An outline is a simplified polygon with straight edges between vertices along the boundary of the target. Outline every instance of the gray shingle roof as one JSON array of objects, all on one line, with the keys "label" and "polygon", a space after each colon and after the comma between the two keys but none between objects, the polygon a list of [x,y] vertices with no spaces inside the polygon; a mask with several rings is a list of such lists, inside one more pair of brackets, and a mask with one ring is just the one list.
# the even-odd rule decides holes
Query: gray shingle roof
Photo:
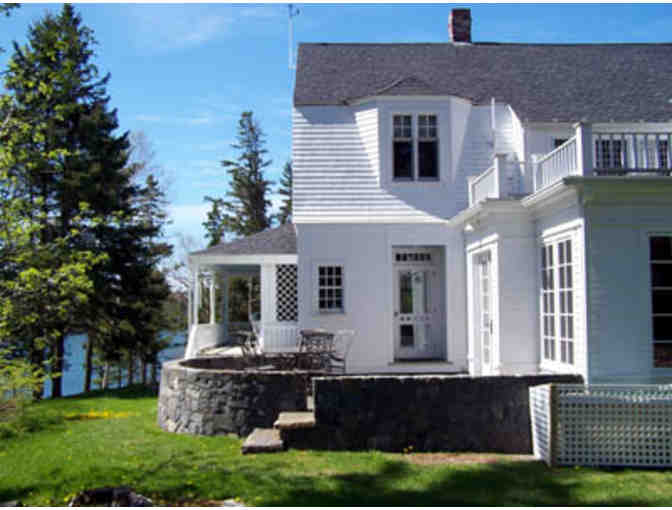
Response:
[{"label": "gray shingle roof", "polygon": [[312,43],[299,45],[294,105],[334,105],[374,95],[453,95],[472,100],[476,104],[487,104],[493,96],[497,101],[510,104],[522,120],[572,122],[583,120],[592,122],[635,121],[668,122],[672,116],[672,44],[579,44],[573,45],[480,43],[470,44],[325,44]]},{"label": "gray shingle roof", "polygon": [[297,254],[296,241],[296,232],[293,224],[286,224],[246,237],[242,238],[226,243],[222,243],[210,248],[204,250],[193,252],[189,255],[256,255],[279,254]]}]

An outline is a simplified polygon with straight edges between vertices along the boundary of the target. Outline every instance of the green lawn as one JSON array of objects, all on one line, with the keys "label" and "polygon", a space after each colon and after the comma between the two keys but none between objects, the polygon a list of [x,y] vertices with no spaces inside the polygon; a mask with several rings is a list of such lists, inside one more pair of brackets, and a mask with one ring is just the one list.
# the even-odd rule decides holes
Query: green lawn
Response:
[{"label": "green lawn", "polygon": [[672,471],[621,470],[615,471],[569,468],[550,470],[540,463],[505,461],[487,464],[442,464],[420,465],[413,461],[427,461],[433,456],[353,452],[292,451],[276,454],[241,456],[241,441],[233,437],[194,437],[163,432],[156,425],[156,398],[137,389],[40,402],[30,412],[31,422],[42,424],[42,429],[3,439],[0,444],[0,501],[19,499],[26,505],[64,505],[71,495],[83,489],[105,486],[127,485],[163,504],[196,503],[237,497],[248,505],[318,506],[375,505],[672,505]]}]

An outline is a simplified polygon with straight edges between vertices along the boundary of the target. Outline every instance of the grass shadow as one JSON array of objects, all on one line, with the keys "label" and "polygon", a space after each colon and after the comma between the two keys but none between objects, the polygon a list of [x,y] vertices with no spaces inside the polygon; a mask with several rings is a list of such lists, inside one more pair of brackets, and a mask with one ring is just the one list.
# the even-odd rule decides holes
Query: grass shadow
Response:
[{"label": "grass shadow", "polygon": [[[288,476],[280,472],[268,473],[284,491],[280,491],[271,501],[265,500],[261,504],[272,506],[504,506],[558,506],[587,504],[577,499],[579,483],[574,477],[571,469],[553,470],[538,462],[509,462],[475,465],[471,468],[453,469],[446,467],[431,467],[418,477],[418,470],[412,468],[406,461],[386,461],[376,474],[360,473],[310,477],[306,476]],[[651,500],[641,497],[633,496],[590,502],[590,504],[610,506],[638,506],[651,504]],[[429,483],[422,483],[422,478],[430,478]],[[247,473],[254,480],[254,473]],[[260,478],[255,483],[263,483]]]}]

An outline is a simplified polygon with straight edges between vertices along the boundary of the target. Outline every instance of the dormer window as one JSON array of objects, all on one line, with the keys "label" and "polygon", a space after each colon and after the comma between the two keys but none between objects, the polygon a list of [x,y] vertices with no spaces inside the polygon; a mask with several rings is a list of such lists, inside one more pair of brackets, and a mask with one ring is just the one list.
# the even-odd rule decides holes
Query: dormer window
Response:
[{"label": "dormer window", "polygon": [[433,114],[405,115],[393,115],[393,179],[398,180],[437,180],[439,176],[438,155],[438,127],[437,116]]}]

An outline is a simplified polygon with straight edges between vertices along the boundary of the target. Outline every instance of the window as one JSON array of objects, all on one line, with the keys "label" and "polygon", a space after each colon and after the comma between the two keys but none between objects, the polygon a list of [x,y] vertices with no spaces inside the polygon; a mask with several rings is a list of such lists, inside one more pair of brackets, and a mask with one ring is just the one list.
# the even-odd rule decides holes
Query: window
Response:
[{"label": "window", "polygon": [[439,178],[438,144],[438,125],[437,116],[432,114],[421,114],[416,116],[408,115],[393,115],[393,178],[397,180],[435,180]]},{"label": "window", "polygon": [[641,167],[651,169],[657,168],[658,169],[669,169],[668,146],[668,140],[656,140],[654,144],[653,141],[645,143],[646,151],[646,160]]},{"label": "window", "polygon": [[658,160],[658,168],[663,169],[670,169],[669,160],[669,145],[668,140],[660,140],[657,142]]},{"label": "window", "polygon": [[336,265],[319,265],[317,270],[318,274],[318,311],[322,313],[337,312],[344,312],[344,288],[343,267]]},{"label": "window", "polygon": [[393,143],[394,159],[394,179],[413,179],[413,158],[412,119],[411,115],[394,115],[394,139]]},{"label": "window", "polygon": [[627,146],[625,140],[598,140],[595,142],[596,146],[596,167],[602,169],[620,169],[626,167],[626,150]]},{"label": "window", "polygon": [[573,254],[571,240],[565,240],[558,242],[545,244],[541,249],[541,316],[542,356],[544,360],[553,362],[557,361],[567,364],[573,364],[575,359],[574,346],[575,331],[574,324]]},{"label": "window", "polygon": [[652,309],[653,351],[653,361],[654,367],[672,368],[672,236],[653,236],[649,238],[650,250],[651,289]]},{"label": "window", "polygon": [[558,148],[568,141],[568,138],[554,138],[553,141],[553,149],[557,149]]},{"label": "window", "polygon": [[419,160],[418,173],[419,179],[434,179],[438,178],[438,146],[437,117],[434,115],[418,115],[418,156]]}]

